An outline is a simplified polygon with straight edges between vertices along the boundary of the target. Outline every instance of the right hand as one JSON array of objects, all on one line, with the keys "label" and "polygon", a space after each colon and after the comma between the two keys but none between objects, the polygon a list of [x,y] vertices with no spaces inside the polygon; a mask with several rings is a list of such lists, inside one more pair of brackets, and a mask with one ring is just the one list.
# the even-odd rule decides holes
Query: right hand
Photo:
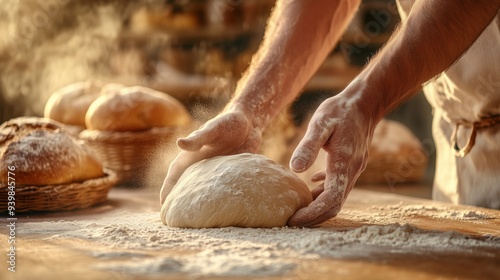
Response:
[{"label": "right hand", "polygon": [[178,139],[177,144],[182,150],[171,163],[160,193],[160,201],[162,204],[178,180],[187,168],[193,164],[204,159],[222,155],[228,155],[249,152],[254,153],[258,150],[262,138],[260,130],[256,129],[250,119],[241,111],[234,110],[222,113],[210,120],[198,129],[185,138]]},{"label": "right hand", "polygon": [[369,148],[376,122],[371,116],[370,106],[361,109],[358,104],[371,101],[357,97],[357,89],[354,85],[347,90],[350,95],[345,92],[324,101],[318,108],[312,117],[305,135],[297,147],[291,159],[291,169],[296,172],[302,172],[310,168],[315,161],[318,154],[322,148],[327,153],[325,165],[325,171],[314,174],[311,180],[314,182],[325,181],[312,192],[314,201],[307,206],[297,211],[288,221],[289,226],[312,226],[323,222],[337,215],[360,174],[366,166]]}]

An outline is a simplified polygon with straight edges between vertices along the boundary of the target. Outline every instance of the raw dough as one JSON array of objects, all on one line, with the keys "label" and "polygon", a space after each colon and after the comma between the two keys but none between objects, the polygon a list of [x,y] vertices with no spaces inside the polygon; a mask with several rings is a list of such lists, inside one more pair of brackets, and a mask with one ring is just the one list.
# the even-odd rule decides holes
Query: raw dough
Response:
[{"label": "raw dough", "polygon": [[198,228],[225,227],[231,226],[244,227],[278,227],[285,226],[289,218],[299,209],[308,205],[312,200],[312,195],[304,182],[292,172],[262,155],[246,153],[228,156],[221,156],[201,161],[188,168],[180,178],[163,204],[161,211],[161,218],[164,224],[175,227]]}]

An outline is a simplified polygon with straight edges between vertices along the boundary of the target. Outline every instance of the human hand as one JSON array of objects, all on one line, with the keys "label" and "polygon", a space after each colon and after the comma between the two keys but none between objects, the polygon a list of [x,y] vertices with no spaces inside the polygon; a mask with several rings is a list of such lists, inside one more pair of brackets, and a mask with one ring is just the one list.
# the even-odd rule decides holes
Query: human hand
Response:
[{"label": "human hand", "polygon": [[204,159],[210,158],[215,156],[235,154],[247,152],[256,152],[260,145],[262,136],[260,130],[256,129],[248,117],[241,111],[234,110],[228,112],[222,113],[209,121],[185,138],[178,139],[177,144],[182,150],[171,163],[166,177],[160,192],[160,202],[163,203],[173,187],[186,169],[193,164]]},{"label": "human hand", "polygon": [[309,226],[321,223],[337,215],[357,179],[366,166],[368,151],[376,122],[371,121],[366,110],[361,110],[351,99],[340,94],[324,101],[313,114],[306,133],[293,154],[290,164],[291,169],[296,172],[302,172],[308,169],[314,162],[321,148],[327,152],[326,163],[326,170],[315,174],[310,178],[313,182],[325,180],[312,192],[314,201],[306,207],[298,210],[288,221],[289,226]]}]

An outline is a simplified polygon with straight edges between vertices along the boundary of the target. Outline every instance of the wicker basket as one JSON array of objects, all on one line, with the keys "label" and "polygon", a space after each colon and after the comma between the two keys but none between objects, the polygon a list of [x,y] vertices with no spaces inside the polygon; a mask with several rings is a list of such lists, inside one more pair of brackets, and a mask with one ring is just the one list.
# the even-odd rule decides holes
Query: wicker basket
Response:
[{"label": "wicker basket", "polygon": [[[87,208],[96,204],[101,203],[106,201],[109,190],[117,183],[117,176],[113,171],[105,170],[106,175],[103,177],[92,179],[77,183],[72,183],[56,185],[34,186],[24,186],[18,185],[15,189],[15,212],[54,211],[66,211]],[[0,212],[8,211],[8,190],[7,186],[0,186]]]},{"label": "wicker basket", "polygon": [[101,158],[105,167],[111,169],[117,173],[120,185],[124,185],[132,187],[141,187],[154,166],[153,162],[162,148],[164,149],[175,140],[180,133],[180,129],[169,127],[162,128],[158,127],[145,131],[131,132],[114,132],[90,130],[81,131],[80,138],[93,148]]},{"label": "wicker basket", "polygon": [[79,138],[79,134],[85,129],[85,127],[74,125],[63,124],[64,127],[63,128],[65,129],[67,133],[76,138]]}]

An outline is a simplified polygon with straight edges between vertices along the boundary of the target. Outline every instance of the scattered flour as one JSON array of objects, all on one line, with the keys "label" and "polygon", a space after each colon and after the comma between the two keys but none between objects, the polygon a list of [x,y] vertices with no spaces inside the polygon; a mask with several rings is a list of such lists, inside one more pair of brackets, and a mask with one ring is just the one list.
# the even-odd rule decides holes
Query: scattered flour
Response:
[{"label": "scattered flour", "polygon": [[[500,249],[500,238],[491,236],[478,239],[456,232],[443,232],[422,230],[407,224],[395,224],[364,226],[353,229],[311,228],[239,228],[233,227],[213,229],[186,229],[166,227],[161,223],[157,211],[143,214],[123,212],[109,217],[96,220],[73,221],[37,222],[19,224],[18,235],[34,236],[55,242],[62,238],[73,238],[101,243],[102,247],[90,249],[89,255],[104,261],[96,268],[130,274],[187,274],[195,276],[268,276],[287,275],[297,266],[297,260],[310,260],[322,257],[333,258],[360,257],[367,258],[381,252],[388,253],[461,252],[472,252],[478,254],[494,254],[487,250]],[[431,209],[406,206],[399,206],[409,212],[440,211]],[[468,218],[475,215],[482,217],[480,213],[459,213],[454,216]],[[89,250],[84,244],[80,249]]]},{"label": "scattered flour", "polygon": [[402,203],[398,204],[380,207],[378,206],[371,207],[370,209],[374,210],[375,217],[377,212],[384,211],[380,218],[385,220],[390,218],[390,219],[406,217],[417,216],[425,216],[436,219],[468,220],[476,220],[493,219],[489,215],[480,211],[474,210],[459,210],[445,207],[421,205],[404,205]]}]

